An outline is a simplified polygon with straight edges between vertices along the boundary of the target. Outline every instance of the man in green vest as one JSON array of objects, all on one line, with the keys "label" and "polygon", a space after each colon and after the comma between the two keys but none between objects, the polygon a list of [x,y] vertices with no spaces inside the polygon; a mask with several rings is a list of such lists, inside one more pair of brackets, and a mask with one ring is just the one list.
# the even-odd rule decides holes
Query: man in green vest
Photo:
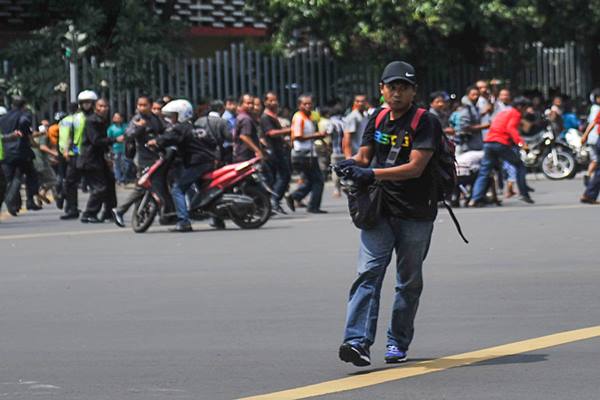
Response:
[{"label": "man in green vest", "polygon": [[66,164],[65,176],[63,184],[63,195],[66,203],[64,209],[65,213],[59,218],[63,220],[74,219],[79,218],[78,200],[77,192],[79,183],[81,179],[81,171],[77,167],[77,163],[82,143],[86,118],[94,112],[94,104],[98,98],[95,92],[89,90],[85,90],[78,94],[79,112],[73,114],[70,123],[65,123],[65,128],[59,130],[59,148],[65,160]]}]

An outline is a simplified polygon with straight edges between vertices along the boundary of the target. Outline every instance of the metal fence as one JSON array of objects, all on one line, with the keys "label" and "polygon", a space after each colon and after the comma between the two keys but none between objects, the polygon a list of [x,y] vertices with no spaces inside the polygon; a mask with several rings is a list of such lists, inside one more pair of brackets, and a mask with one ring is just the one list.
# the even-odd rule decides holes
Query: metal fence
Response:
[{"label": "metal fence", "polygon": [[[94,58],[82,60],[79,66],[79,86],[94,89],[109,99],[112,110],[121,111],[127,116],[133,112],[136,97],[143,92],[154,97],[166,94],[176,97],[185,97],[197,104],[204,99],[223,99],[229,96],[238,97],[245,92],[261,95],[270,89],[278,94],[281,104],[293,110],[299,93],[312,93],[317,104],[323,105],[330,99],[336,98],[349,102],[354,93],[364,93],[371,98],[378,96],[378,83],[381,67],[373,64],[348,63],[336,59],[325,46],[314,44],[285,57],[267,54],[257,50],[247,48],[244,44],[234,44],[225,50],[217,51],[213,57],[181,59],[173,59],[166,62],[140,62],[135,66],[142,69],[147,77],[143,83],[134,87],[126,87],[124,74],[116,67],[99,65]],[[441,59],[428,65],[426,69],[418,71],[420,84],[419,93],[423,97],[432,90],[443,90],[460,95],[468,85],[479,79],[497,78],[517,90],[539,90],[546,96],[555,89],[572,97],[585,97],[590,89],[590,73],[583,58],[581,49],[571,42],[560,48],[547,48],[539,43],[523,47],[519,56],[490,52],[482,65],[476,66],[452,59]],[[52,115],[54,111],[67,109],[69,91],[57,92],[48,95],[48,100],[38,112],[42,115]],[[5,79],[12,73],[9,63],[4,61],[2,71]]]}]

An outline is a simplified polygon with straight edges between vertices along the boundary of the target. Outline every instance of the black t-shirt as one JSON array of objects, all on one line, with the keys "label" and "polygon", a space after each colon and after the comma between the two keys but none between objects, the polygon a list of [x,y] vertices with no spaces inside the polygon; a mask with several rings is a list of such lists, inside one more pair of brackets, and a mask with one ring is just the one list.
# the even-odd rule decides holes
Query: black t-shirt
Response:
[{"label": "black t-shirt", "polygon": [[[425,112],[421,117],[413,138],[408,134],[411,122],[417,108],[413,105],[402,117],[392,121],[389,113],[380,124],[379,129],[375,129],[375,121],[379,110],[372,114],[368,122],[363,137],[362,146],[374,145],[374,155],[372,166],[376,168],[384,168],[390,150],[397,139],[402,141],[401,151],[396,161],[395,166],[408,163],[410,152],[415,149],[436,151],[441,140],[442,130],[439,120],[429,112]],[[431,161],[419,178],[400,181],[382,181],[383,193],[383,215],[415,220],[434,220],[437,215],[436,189],[433,181]]]},{"label": "black t-shirt", "polygon": [[258,135],[258,128],[256,123],[248,114],[240,113],[237,117],[235,126],[234,149],[234,159],[238,162],[249,160],[255,157],[255,152],[248,146],[244,142],[240,140],[240,136],[244,135],[249,137],[257,146],[260,146]]},{"label": "black t-shirt", "polygon": [[260,125],[266,142],[269,149],[275,154],[282,154],[284,147],[284,141],[283,136],[268,136],[267,132],[271,130],[278,130],[282,129],[281,125],[278,119],[264,113],[261,117],[260,121]]}]

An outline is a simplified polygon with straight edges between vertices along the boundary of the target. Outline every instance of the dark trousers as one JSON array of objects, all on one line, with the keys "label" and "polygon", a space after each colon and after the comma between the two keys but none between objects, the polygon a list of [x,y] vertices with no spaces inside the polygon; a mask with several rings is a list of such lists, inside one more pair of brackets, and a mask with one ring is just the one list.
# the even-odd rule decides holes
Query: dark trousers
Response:
[{"label": "dark trousers", "polygon": [[104,204],[106,212],[116,206],[115,179],[108,165],[104,165],[103,169],[95,170],[86,170],[82,171],[83,175],[86,179],[89,189],[89,196],[86,208],[83,214],[84,217],[92,217],[96,216]]},{"label": "dark trousers", "polygon": [[60,198],[64,198],[64,192],[63,194],[65,174],[66,176],[67,163],[62,154],[59,158],[58,164],[56,168],[56,173],[57,181],[56,186],[57,196]]},{"label": "dark trousers", "polygon": [[[600,168],[597,167],[595,171],[594,175],[590,182],[589,182],[584,195],[589,198],[595,200],[598,198],[600,191]],[[597,155],[600,156],[600,140],[594,149]]]},{"label": "dark trousers", "polygon": [[25,180],[26,188],[27,204],[32,206],[34,196],[39,192],[39,184],[37,172],[35,169],[31,160],[16,160],[11,162],[4,162],[2,166],[7,184],[5,199],[8,207],[15,210],[19,209],[21,205],[20,190],[23,174],[26,178]]},{"label": "dark trousers", "polygon": [[81,180],[81,171],[76,166],[77,160],[77,156],[71,156],[66,163],[65,175],[63,183],[63,194],[66,203],[64,209],[66,214],[74,214],[78,212],[78,187]]},{"label": "dark trousers", "polygon": [[301,201],[303,199],[310,193],[311,195],[308,206],[309,210],[316,210],[320,209],[324,185],[324,179],[316,157],[298,157],[293,160],[294,168],[303,175],[304,182],[291,194],[292,198],[297,201]]},{"label": "dark trousers", "polygon": [[4,200],[6,189],[6,181],[3,170],[4,169],[0,168],[0,210]]},{"label": "dark trousers", "polygon": [[269,160],[270,172],[271,175],[269,183],[272,187],[274,193],[271,200],[275,203],[279,203],[283,197],[289,186],[291,175],[289,155],[284,154],[274,154],[272,158]]}]

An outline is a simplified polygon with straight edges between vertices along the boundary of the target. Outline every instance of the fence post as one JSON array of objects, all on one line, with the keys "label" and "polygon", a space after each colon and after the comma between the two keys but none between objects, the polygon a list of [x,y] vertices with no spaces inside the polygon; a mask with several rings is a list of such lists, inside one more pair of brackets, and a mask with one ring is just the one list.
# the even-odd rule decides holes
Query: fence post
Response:
[{"label": "fence post", "polygon": [[238,72],[237,68],[238,64],[238,56],[237,47],[234,43],[231,46],[231,58],[232,80],[232,92],[227,93],[227,96],[238,96]]},{"label": "fence post", "polygon": [[206,59],[202,58],[199,60],[200,66],[200,96],[204,98],[206,91],[206,75],[205,64],[205,60]]},{"label": "fence post", "polygon": [[247,74],[245,60],[245,52],[244,45],[242,42],[239,47],[240,72],[240,93],[236,93],[234,94],[237,98],[242,93],[246,92],[246,80]]}]

